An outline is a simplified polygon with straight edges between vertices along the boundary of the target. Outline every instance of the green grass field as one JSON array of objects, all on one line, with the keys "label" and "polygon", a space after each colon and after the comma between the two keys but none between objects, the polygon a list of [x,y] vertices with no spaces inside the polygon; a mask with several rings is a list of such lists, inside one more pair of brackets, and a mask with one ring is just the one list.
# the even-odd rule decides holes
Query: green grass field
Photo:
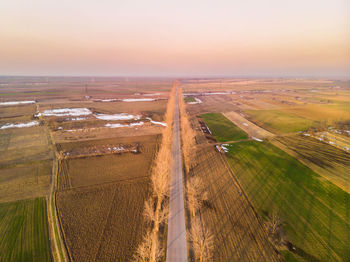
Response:
[{"label": "green grass field", "polygon": [[193,96],[186,96],[185,98],[184,96],[184,101],[187,103],[192,102],[196,102],[196,101]]},{"label": "green grass field", "polygon": [[202,114],[201,116],[209,128],[216,140],[219,142],[234,141],[248,138],[247,134],[239,128],[224,116],[220,113],[210,113],[206,114]]},{"label": "green grass field", "polygon": [[249,119],[254,122],[258,125],[274,133],[280,134],[283,133],[291,133],[305,130],[314,124],[314,121],[308,119],[297,115],[279,110],[246,110],[245,113],[249,115]]},{"label": "green grass field", "polygon": [[[229,145],[228,160],[235,174],[258,213],[265,219],[276,210],[283,222],[283,229],[287,238],[296,248],[297,257],[302,261],[349,261],[350,255],[350,195],[333,184],[329,182],[278,148],[267,142],[245,141]],[[283,251],[283,255],[290,261],[294,256],[287,251]]]},{"label": "green grass field", "polygon": [[25,200],[0,204],[0,261],[51,261],[48,227],[46,207],[46,203],[44,198],[37,198],[32,200]]},{"label": "green grass field", "polygon": [[300,161],[320,175],[333,183],[347,192],[350,193],[350,154],[344,150],[338,148],[332,145],[320,141],[314,138],[301,135],[293,135],[289,136],[277,136],[273,138],[272,143]]}]

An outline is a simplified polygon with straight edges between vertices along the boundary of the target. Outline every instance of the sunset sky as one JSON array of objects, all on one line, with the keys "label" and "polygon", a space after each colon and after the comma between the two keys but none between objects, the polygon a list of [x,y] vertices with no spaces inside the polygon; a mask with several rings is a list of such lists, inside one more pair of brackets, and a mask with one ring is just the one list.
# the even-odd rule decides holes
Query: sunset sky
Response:
[{"label": "sunset sky", "polygon": [[227,0],[179,0],[175,1],[165,0],[99,0],[59,0],[1,0],[0,5],[0,75],[71,75],[152,76],[339,76],[350,76],[350,0],[345,0]]}]

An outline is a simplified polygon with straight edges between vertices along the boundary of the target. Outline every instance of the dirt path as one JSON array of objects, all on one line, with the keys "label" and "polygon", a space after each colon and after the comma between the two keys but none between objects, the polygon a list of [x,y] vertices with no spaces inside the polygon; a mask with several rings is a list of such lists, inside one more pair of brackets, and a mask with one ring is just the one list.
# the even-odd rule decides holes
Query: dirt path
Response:
[{"label": "dirt path", "polygon": [[272,133],[256,125],[245,118],[238,113],[233,111],[229,112],[223,113],[223,115],[244,131],[250,136],[255,137],[261,139],[272,137],[275,135]]},{"label": "dirt path", "polygon": [[[49,129],[49,127],[45,126],[45,132],[48,138],[51,148],[55,155],[53,162],[51,179],[50,192],[49,196],[46,197],[47,207],[47,212],[49,228],[50,240],[52,252],[53,260],[56,262],[63,262],[68,261],[67,255],[65,251],[62,237],[57,216],[56,209],[55,192],[57,187],[58,163],[58,159],[57,161],[58,156],[55,148],[55,144],[53,139],[52,134]],[[37,112],[39,112],[39,107],[37,104]]]},{"label": "dirt path", "polygon": [[179,119],[179,114],[177,90],[176,88],[176,101],[174,119],[173,133],[172,156],[173,160],[170,181],[170,196],[169,213],[168,226],[167,249],[167,262],[182,262],[187,261],[186,232],[184,207],[183,184],[182,160]]}]

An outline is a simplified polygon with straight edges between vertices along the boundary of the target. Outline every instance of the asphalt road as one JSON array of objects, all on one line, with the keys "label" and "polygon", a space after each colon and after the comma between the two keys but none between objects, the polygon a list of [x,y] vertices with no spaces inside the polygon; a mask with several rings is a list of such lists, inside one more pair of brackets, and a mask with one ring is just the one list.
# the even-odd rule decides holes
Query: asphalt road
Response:
[{"label": "asphalt road", "polygon": [[176,101],[174,119],[172,153],[172,166],[170,180],[170,195],[169,214],[168,225],[167,248],[167,262],[182,262],[187,261],[186,232],[184,206],[183,183],[182,162],[181,143],[180,134],[179,113],[177,89],[176,90]]}]

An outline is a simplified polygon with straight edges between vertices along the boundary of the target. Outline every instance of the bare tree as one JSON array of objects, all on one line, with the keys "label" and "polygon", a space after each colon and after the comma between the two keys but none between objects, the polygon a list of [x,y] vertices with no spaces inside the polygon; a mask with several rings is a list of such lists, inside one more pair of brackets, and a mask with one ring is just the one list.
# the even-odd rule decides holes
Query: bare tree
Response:
[{"label": "bare tree", "polygon": [[152,233],[151,232],[147,232],[137,250],[134,256],[134,261],[137,262],[154,262],[161,261],[162,255],[164,252],[160,245],[158,238],[154,238]]},{"label": "bare tree", "polygon": [[273,243],[277,246],[281,246],[283,244],[284,240],[284,236],[282,228],[283,223],[279,216],[277,212],[274,211],[269,217],[268,221],[266,223],[268,231],[268,234]]},{"label": "bare tree", "polygon": [[196,212],[201,206],[203,202],[207,198],[207,194],[204,189],[204,186],[202,180],[198,177],[193,177],[188,180],[187,185],[187,186],[188,205],[193,217],[194,215],[195,217]]},{"label": "bare tree", "polygon": [[181,123],[182,150],[183,149],[184,160],[186,169],[186,172],[189,172],[191,160],[192,160],[191,157],[194,153],[195,137],[195,132],[192,127],[187,113],[186,110],[186,106],[183,97],[182,91],[180,88],[178,91],[179,106]]},{"label": "bare tree", "polygon": [[202,224],[199,218],[195,217],[192,221],[191,226],[191,231],[190,238],[192,242],[194,252],[196,260],[200,262],[211,261],[213,255],[214,247],[214,238],[212,234],[206,227],[202,226]]}]

